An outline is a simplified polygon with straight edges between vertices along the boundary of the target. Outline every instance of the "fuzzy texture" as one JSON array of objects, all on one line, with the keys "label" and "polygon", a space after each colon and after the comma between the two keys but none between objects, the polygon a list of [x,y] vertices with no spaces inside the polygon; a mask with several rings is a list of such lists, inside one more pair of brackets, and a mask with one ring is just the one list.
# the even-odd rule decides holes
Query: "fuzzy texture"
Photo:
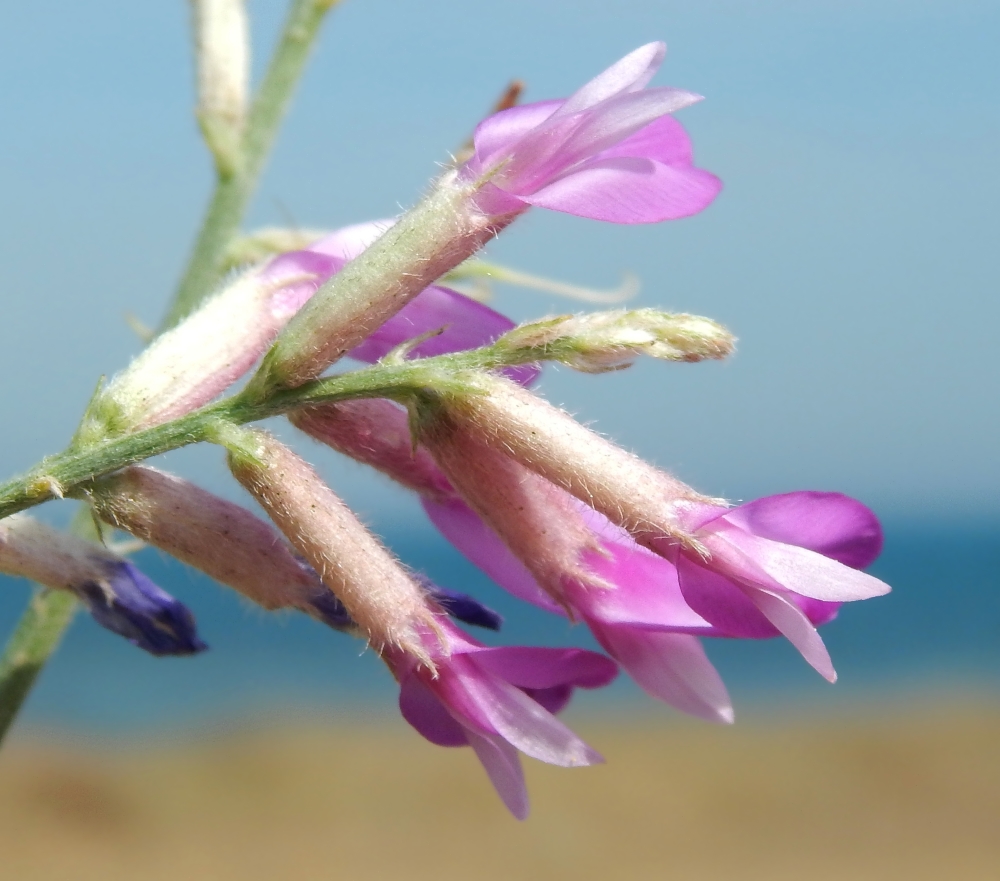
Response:
[{"label": "fuzzy texture", "polygon": [[[232,588],[266,610],[295,608],[338,630],[356,632],[357,626],[339,599],[326,587],[311,566],[292,552],[283,538],[272,526],[241,507],[176,476],[144,466],[134,466],[97,483],[88,494],[95,511],[103,520],[165,551]],[[447,590],[422,579],[427,594],[451,616],[475,626],[498,630],[502,620],[496,613],[464,593]]]},{"label": "fuzzy texture", "polygon": [[72,591],[85,605],[92,617],[103,627],[124,637],[137,646],[154,655],[183,655],[195,653],[206,648],[197,635],[194,618],[185,606],[162,590],[129,562],[101,546],[54,529],[28,516],[17,514],[0,521],[0,571],[28,578],[50,588]]},{"label": "fuzzy texture", "polygon": [[583,372],[597,373],[629,367],[639,355],[672,361],[695,362],[707,359],[722,359],[732,353],[735,339],[725,328],[709,319],[693,315],[668,313],[653,309],[607,311],[589,314],[561,316],[528,323],[507,334],[504,341],[510,347],[541,350],[548,359],[556,360]]},{"label": "fuzzy texture", "polygon": [[494,217],[483,214],[471,205],[472,188],[456,182],[455,172],[447,173],[421,203],[402,217],[364,250],[364,258],[353,260],[321,287],[286,327],[267,356],[257,383],[293,387],[314,378],[360,343],[432,283],[481,248],[515,217],[515,213]]},{"label": "fuzzy texture", "polygon": [[692,505],[714,502],[686,485],[577,423],[572,417],[519,386],[500,377],[481,375],[474,380],[478,393],[460,397],[430,398],[418,406],[421,436],[433,444],[441,442],[461,425],[463,430],[474,430],[482,442],[512,457],[605,515],[608,519],[628,530],[639,543],[654,549],[663,542],[697,547],[697,541],[678,518],[678,511]]},{"label": "fuzzy texture", "polygon": [[317,440],[356,460],[369,464],[408,488],[430,498],[449,498],[455,493],[427,450],[413,445],[406,410],[391,401],[383,399],[360,399],[335,404],[297,409],[287,414],[291,423]]},{"label": "fuzzy texture", "polygon": [[603,656],[585,650],[514,647],[489,648],[475,641],[446,621],[438,633],[423,632],[427,654],[433,657],[435,672],[416,662],[412,654],[389,650],[381,655],[400,683],[400,710],[408,722],[425,738],[441,746],[472,746],[503,801],[514,816],[522,820],[528,815],[528,800],[518,752],[557,766],[572,767],[601,763],[604,759],[552,715],[567,704],[575,687],[594,688],[609,684],[618,673],[615,664]]},{"label": "fuzzy texture", "polygon": [[278,258],[262,270],[252,270],[240,276],[180,324],[160,336],[102,390],[88,413],[88,420],[99,424],[83,429],[87,434],[102,430],[114,433],[151,427],[183,415],[211,401],[251,368],[314,288],[309,285],[316,277],[328,277],[336,265],[330,256],[306,253],[293,260]]},{"label": "fuzzy texture", "polygon": [[[392,224],[388,221],[375,221],[338,230],[303,250],[285,253],[238,277],[179,325],[159,337],[99,393],[88,412],[80,437],[91,441],[107,434],[147,428],[184,415],[210,402],[248,372],[291,319],[323,285]],[[415,347],[412,356],[422,357],[489,344],[514,326],[513,322],[486,306],[449,289],[433,286],[421,290],[414,300],[380,326],[348,354],[355,359],[373,363],[398,345],[425,332],[444,329],[440,334]],[[528,366],[508,369],[507,374],[519,382],[535,378],[537,368]]]},{"label": "fuzzy texture", "polygon": [[483,120],[474,133],[475,154],[461,167],[458,179],[475,183],[479,188],[474,201],[483,212],[497,214],[521,210],[531,205],[616,223],[649,223],[688,216],[707,208],[722,187],[716,176],[694,167],[690,142],[682,127],[668,115],[701,99],[695,94],[672,88],[645,88],[662,63],[666,49],[663,43],[649,43],[627,55],[563,101],[547,101],[510,108]]},{"label": "fuzzy texture", "polygon": [[314,571],[293,554],[281,535],[270,525],[241,506],[223,499],[179,477],[144,466],[134,466],[96,484],[90,495],[95,511],[103,520],[159,548],[202,571],[268,610],[291,607],[309,611],[315,593],[327,590]]},{"label": "fuzzy texture", "polygon": [[363,634],[377,650],[399,649],[412,655],[420,663],[434,666],[421,635],[424,631],[437,632],[438,618],[420,586],[361,523],[306,462],[263,431],[240,430],[237,441],[228,443],[230,468],[240,483],[254,495],[271,519],[337,597]]},{"label": "fuzzy texture", "polygon": [[[888,585],[858,570],[874,561],[881,549],[881,529],[873,513],[862,504],[841,494],[801,492],[769,497],[732,509],[697,496],[691,488],[639,460],[576,423],[568,415],[509,382],[488,377],[481,382],[488,393],[425,402],[420,421],[422,440],[430,447],[454,485],[529,566],[538,568],[535,551],[523,549],[516,533],[494,509],[499,499],[487,504],[477,499],[492,492],[481,472],[497,470],[508,457],[536,475],[563,488],[601,516],[598,533],[618,532],[617,544],[628,550],[622,560],[605,544],[603,556],[621,563],[624,571],[639,564],[639,557],[627,547],[636,542],[672,565],[665,576],[676,583],[687,606],[721,635],[747,637],[786,636],[816,670],[832,682],[837,676],[815,625],[831,618],[838,604],[887,594]],[[522,497],[509,509],[530,511],[546,499],[553,508],[552,493],[534,488],[534,478],[518,481]],[[578,554],[598,576],[605,574],[600,558],[581,543]],[[537,522],[573,520],[557,506],[547,514],[531,511]],[[545,571],[535,572],[543,588],[556,595]]]}]

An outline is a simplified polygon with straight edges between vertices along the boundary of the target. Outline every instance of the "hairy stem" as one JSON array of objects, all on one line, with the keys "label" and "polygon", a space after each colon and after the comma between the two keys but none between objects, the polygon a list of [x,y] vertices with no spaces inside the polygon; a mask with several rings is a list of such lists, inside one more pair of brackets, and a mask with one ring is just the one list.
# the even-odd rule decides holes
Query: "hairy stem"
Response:
[{"label": "hairy stem", "polygon": [[0,519],[56,497],[79,495],[88,482],[142,460],[190,444],[213,440],[219,423],[243,424],[258,421],[299,407],[362,397],[379,397],[403,399],[426,390],[438,391],[453,390],[475,394],[475,388],[468,378],[468,371],[488,369],[532,362],[547,357],[547,352],[531,348],[517,349],[506,345],[503,338],[490,346],[428,358],[396,362],[391,359],[364,369],[307,383],[295,388],[278,391],[261,400],[245,393],[231,397],[161,425],[117,437],[106,438],[82,447],[73,447],[43,460],[27,473],[0,484]]},{"label": "hairy stem", "polygon": [[325,15],[340,0],[294,0],[283,32],[265,76],[256,94],[249,113],[242,145],[241,160],[230,173],[220,175],[186,270],[160,329],[169,329],[194,310],[212,290],[221,273],[227,248],[238,230],[267,158],[279,127]]}]

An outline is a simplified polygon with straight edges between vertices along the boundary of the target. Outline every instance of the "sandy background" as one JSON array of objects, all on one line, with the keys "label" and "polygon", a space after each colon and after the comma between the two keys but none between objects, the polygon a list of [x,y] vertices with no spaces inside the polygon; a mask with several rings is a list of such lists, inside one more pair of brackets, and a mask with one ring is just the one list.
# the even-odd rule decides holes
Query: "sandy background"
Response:
[{"label": "sandy background", "polygon": [[996,879],[1000,870],[1000,709],[995,696],[957,701],[929,700],[891,707],[828,711],[823,715],[759,717],[725,730],[664,716],[625,723],[578,716],[572,724],[609,759],[604,767],[569,771],[526,762],[534,815],[521,825],[507,816],[469,751],[433,748],[396,721],[348,725],[319,721],[246,726],[153,745],[102,745],[63,742],[21,730],[0,758],[0,872],[3,878],[34,879],[335,879],[692,879]]}]

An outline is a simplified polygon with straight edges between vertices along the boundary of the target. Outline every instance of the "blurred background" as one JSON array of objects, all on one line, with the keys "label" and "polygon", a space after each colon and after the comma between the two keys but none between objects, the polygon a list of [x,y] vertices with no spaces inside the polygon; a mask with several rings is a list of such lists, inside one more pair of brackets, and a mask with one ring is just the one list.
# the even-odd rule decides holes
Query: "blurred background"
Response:
[{"label": "blurred background", "polygon": [[[823,631],[841,678],[830,688],[783,642],[707,646],[733,693],[738,725],[724,731],[682,719],[624,682],[576,701],[570,721],[610,762],[606,767],[568,772],[528,763],[535,814],[522,826],[507,817],[470,753],[427,745],[397,717],[394,685],[372,652],[299,616],[268,616],[154,550],[138,555],[144,570],[193,608],[212,651],[190,659],[149,659],[81,616],[41,680],[0,758],[0,852],[13,877],[269,878],[294,872],[303,878],[462,877],[719,877],[994,878],[1000,851],[1000,486],[996,359],[1000,106],[996,99],[1000,10],[987,0],[706,0],[698,4],[656,0],[516,0],[486,8],[450,1],[346,0],[328,19],[247,223],[326,228],[394,214],[410,204],[514,76],[527,82],[526,101],[564,96],[626,52],[655,38],[668,41],[668,59],[654,83],[699,91],[707,100],[679,114],[694,140],[697,161],[727,184],[713,207],[695,218],[647,227],[618,227],[535,210],[489,248],[492,260],[590,287],[614,286],[628,270],[644,282],[637,303],[705,314],[727,323],[741,341],[728,364],[643,365],[599,378],[548,368],[541,388],[549,399],[707,493],[740,500],[797,489],[843,490],[872,506],[885,522],[886,551],[871,571],[894,586],[892,595],[847,608]],[[179,276],[212,185],[211,164],[196,132],[187,3],[95,0],[87,4],[6,4],[0,22],[2,231],[4,467],[10,474],[65,446],[99,375],[119,370],[140,348],[124,314],[156,324]],[[428,528],[412,498],[307,441],[296,444],[404,561],[449,587],[471,591],[506,615],[504,641],[591,646],[583,631],[509,600]],[[244,503],[214,448],[167,455],[164,465]],[[498,285],[493,306],[520,320],[584,306]],[[258,75],[282,23],[283,2],[250,2]],[[11,630],[30,592],[26,582],[0,582],[0,637]],[[64,524],[71,506],[47,505],[43,515]]]}]

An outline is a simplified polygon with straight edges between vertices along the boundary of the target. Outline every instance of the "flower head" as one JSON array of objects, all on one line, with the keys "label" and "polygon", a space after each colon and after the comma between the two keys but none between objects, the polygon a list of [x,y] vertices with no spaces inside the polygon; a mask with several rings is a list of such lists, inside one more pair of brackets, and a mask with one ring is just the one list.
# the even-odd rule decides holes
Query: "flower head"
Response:
[{"label": "flower head", "polygon": [[[427,406],[429,413],[420,420],[422,437],[457,490],[526,565],[542,589],[558,603],[578,608],[588,623],[628,622],[648,630],[742,637],[786,636],[821,674],[832,681],[836,675],[816,627],[835,615],[837,603],[879,596],[890,590],[883,582],[858,570],[873,561],[881,549],[881,529],[873,513],[859,502],[839,494],[807,492],[768,497],[734,509],[699,496],[692,488],[640,461],[514,384],[495,379],[484,381],[490,392],[451,402],[445,397]],[[645,590],[643,578],[657,584]],[[578,500],[568,505],[566,493]]]},{"label": "flower head", "polygon": [[667,47],[658,42],[640,47],[611,66],[564,101],[547,101],[510,108],[483,120],[474,134],[475,154],[460,170],[460,180],[483,183],[475,202],[486,214],[505,215],[535,205],[591,218],[621,223],[647,223],[688,216],[706,208],[722,187],[717,177],[693,166],[690,142],[682,127],[668,115],[700,100],[700,96],[674,88],[644,88],[659,68]]},{"label": "flower head", "polygon": [[477,642],[443,620],[438,634],[425,634],[425,647],[434,661],[435,673],[408,653],[398,650],[387,650],[381,654],[400,684],[400,710],[408,722],[429,741],[442,746],[472,746],[506,807],[520,820],[528,815],[528,801],[518,752],[551,764],[569,767],[600,763],[602,758],[553,715],[567,704],[575,687],[596,688],[609,684],[617,674],[616,664],[601,655],[584,650],[517,647],[488,648]]}]

